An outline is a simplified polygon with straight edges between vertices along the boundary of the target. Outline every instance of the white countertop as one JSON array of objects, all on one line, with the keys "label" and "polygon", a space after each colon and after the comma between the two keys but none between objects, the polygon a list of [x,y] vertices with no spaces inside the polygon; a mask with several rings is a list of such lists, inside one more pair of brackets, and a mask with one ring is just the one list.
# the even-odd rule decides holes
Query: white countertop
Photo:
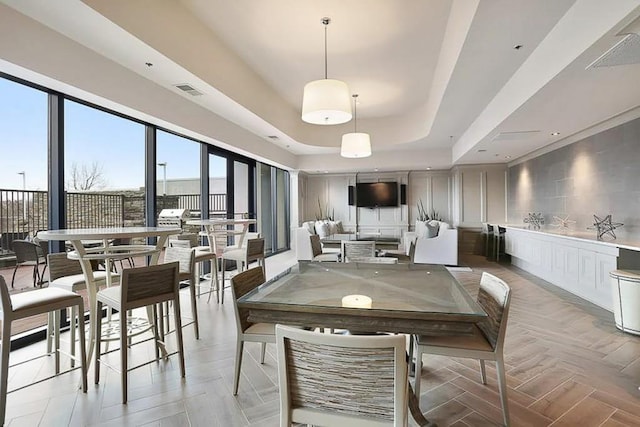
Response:
[{"label": "white countertop", "polygon": [[538,233],[560,237],[573,240],[586,241],[599,244],[636,251],[640,251],[640,237],[628,237],[620,230],[616,230],[616,234],[619,236],[616,240],[606,235],[602,240],[598,240],[596,230],[580,230],[549,226],[544,226],[538,229],[532,228],[526,225],[518,224],[500,224],[501,227],[534,233]]}]

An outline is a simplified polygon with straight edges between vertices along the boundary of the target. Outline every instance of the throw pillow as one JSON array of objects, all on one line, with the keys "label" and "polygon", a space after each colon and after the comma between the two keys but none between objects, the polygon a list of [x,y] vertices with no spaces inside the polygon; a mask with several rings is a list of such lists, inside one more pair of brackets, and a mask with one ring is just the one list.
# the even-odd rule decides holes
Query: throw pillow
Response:
[{"label": "throw pillow", "polygon": [[307,221],[302,224],[303,227],[307,228],[307,229],[311,235],[316,234],[315,231],[315,226],[313,221]]},{"label": "throw pillow", "polygon": [[416,237],[424,237],[427,235],[426,222],[422,221],[416,221],[415,227]]},{"label": "throw pillow", "polygon": [[328,224],[329,234],[333,235],[334,234],[338,233],[337,221],[328,221],[327,224]]},{"label": "throw pillow", "polygon": [[318,235],[322,238],[327,237],[329,234],[329,226],[327,222],[321,221],[316,221],[315,226],[315,230]]},{"label": "throw pillow", "polygon": [[431,223],[427,223],[426,226],[426,236],[424,237],[431,238],[435,237],[438,235],[439,229],[439,224],[432,225]]},{"label": "throw pillow", "polygon": [[335,222],[337,231],[336,232],[336,233],[341,234],[345,233],[344,232],[344,230],[343,225],[341,220]]}]

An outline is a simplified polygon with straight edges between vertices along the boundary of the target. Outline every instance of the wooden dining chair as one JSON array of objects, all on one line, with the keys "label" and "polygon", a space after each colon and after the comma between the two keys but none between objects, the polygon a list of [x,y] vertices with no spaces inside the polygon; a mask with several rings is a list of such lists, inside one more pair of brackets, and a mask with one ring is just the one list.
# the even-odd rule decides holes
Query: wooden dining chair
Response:
[{"label": "wooden dining chair", "polygon": [[221,279],[222,283],[220,301],[224,304],[224,287],[225,279],[226,261],[231,260],[236,262],[238,272],[245,271],[251,262],[257,261],[266,277],[264,248],[265,242],[263,238],[246,239],[246,246],[240,248],[225,250],[222,254],[222,275]]},{"label": "wooden dining chair", "polygon": [[249,292],[255,289],[266,281],[264,271],[261,267],[255,267],[238,274],[231,279],[231,285],[234,307],[234,312],[237,329],[236,353],[233,391],[233,395],[237,395],[243,355],[244,342],[258,342],[262,345],[261,349],[260,364],[264,363],[266,347],[266,343],[275,343],[275,325],[266,323],[252,323],[248,321],[249,311],[238,307],[237,300]]},{"label": "wooden dining chair", "polygon": [[[128,389],[128,371],[161,360],[157,357],[160,340],[157,318],[156,305],[169,301],[173,302],[174,314],[176,327],[177,351],[172,354],[178,353],[181,377],[185,378],[185,369],[179,293],[179,262],[172,263],[123,269],[120,287],[111,287],[97,292],[97,313],[101,313],[104,305],[116,309],[120,315],[120,345],[122,397],[122,404],[127,403]],[[129,342],[128,314],[131,309],[153,306],[152,327],[156,349],[156,359],[146,363],[130,368],[128,364]],[[98,315],[96,320],[94,333],[96,338],[95,353],[95,384],[99,384],[101,363],[100,359],[102,316]]]},{"label": "wooden dining chair", "polygon": [[207,259],[215,261],[215,254],[209,252],[199,254],[199,258],[196,258],[197,251],[195,249],[179,247],[166,247],[164,254],[164,263],[179,262],[179,281],[188,281],[189,285],[190,297],[193,320],[194,321],[182,324],[183,327],[193,323],[194,326],[195,338],[199,340],[199,325],[196,294],[199,286],[199,279],[197,276],[197,263]]},{"label": "wooden dining chair", "polygon": [[408,372],[405,349],[406,340],[404,335],[356,336],[323,334],[285,326],[276,325],[276,343],[278,359],[278,373],[280,393],[280,427],[288,427],[294,423],[317,425],[383,426],[406,426],[408,421]]},{"label": "wooden dining chair", "polygon": [[[0,319],[2,326],[0,381],[0,425],[4,425],[7,394],[76,369],[80,369],[82,373],[82,389],[86,394],[87,388],[87,372],[85,348],[84,317],[79,320],[80,348],[80,357],[75,359],[80,362],[80,367],[72,368],[64,372],[60,371],[59,347],[60,325],[60,311],[74,305],[78,311],[84,312],[83,300],[81,296],[72,292],[54,288],[47,288],[25,292],[10,296],[3,276],[0,276]],[[30,362],[49,353],[9,366],[11,339],[11,326],[14,321],[44,314],[48,314],[55,327],[55,346],[54,350],[55,362],[55,375],[44,378],[36,382],[8,391],[8,376],[10,367]],[[37,365],[36,370],[42,367]]]},{"label": "wooden dining chair", "polygon": [[339,257],[338,253],[323,252],[323,250],[319,235],[315,234],[309,236],[311,245],[312,253],[312,257],[311,261],[318,262],[337,262]]},{"label": "wooden dining chair", "polygon": [[360,258],[370,258],[375,257],[375,241],[341,241],[341,250],[342,258],[343,262],[350,262],[350,260],[354,260]]},{"label": "wooden dining chair", "polygon": [[474,327],[473,335],[437,336],[415,336],[416,348],[416,360],[415,393],[419,400],[420,392],[420,374],[422,366],[422,354],[425,353],[455,357],[479,359],[481,372],[481,382],[486,385],[485,359],[495,361],[504,420],[505,425],[509,427],[509,418],[508,403],[503,351],[511,294],[510,287],[502,280],[484,271],[481,278],[477,301],[487,313],[488,318]]}]

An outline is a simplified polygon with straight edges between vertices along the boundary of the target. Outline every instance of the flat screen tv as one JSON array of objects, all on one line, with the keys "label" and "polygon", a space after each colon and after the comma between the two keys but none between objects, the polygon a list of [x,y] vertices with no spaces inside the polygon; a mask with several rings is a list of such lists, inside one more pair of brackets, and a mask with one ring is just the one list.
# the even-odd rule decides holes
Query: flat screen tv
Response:
[{"label": "flat screen tv", "polygon": [[357,183],[356,188],[356,205],[359,207],[368,207],[372,208],[379,207],[398,207],[398,186],[397,182],[377,182],[375,183]]}]

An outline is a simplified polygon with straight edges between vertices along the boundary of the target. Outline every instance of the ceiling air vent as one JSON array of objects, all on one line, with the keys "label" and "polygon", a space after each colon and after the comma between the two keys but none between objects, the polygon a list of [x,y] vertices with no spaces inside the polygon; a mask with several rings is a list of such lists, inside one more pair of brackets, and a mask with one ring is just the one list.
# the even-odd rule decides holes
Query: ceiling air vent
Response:
[{"label": "ceiling air vent", "polygon": [[502,141],[518,141],[527,140],[537,135],[541,131],[537,130],[530,130],[528,131],[519,131],[501,132],[492,138],[491,142]]},{"label": "ceiling air vent", "polygon": [[176,84],[175,87],[184,92],[192,96],[201,96],[204,94],[203,93],[199,91],[192,86],[188,84]]},{"label": "ceiling air vent", "polygon": [[623,65],[640,64],[640,35],[633,33],[627,35],[606,52],[585,68],[608,67]]}]

